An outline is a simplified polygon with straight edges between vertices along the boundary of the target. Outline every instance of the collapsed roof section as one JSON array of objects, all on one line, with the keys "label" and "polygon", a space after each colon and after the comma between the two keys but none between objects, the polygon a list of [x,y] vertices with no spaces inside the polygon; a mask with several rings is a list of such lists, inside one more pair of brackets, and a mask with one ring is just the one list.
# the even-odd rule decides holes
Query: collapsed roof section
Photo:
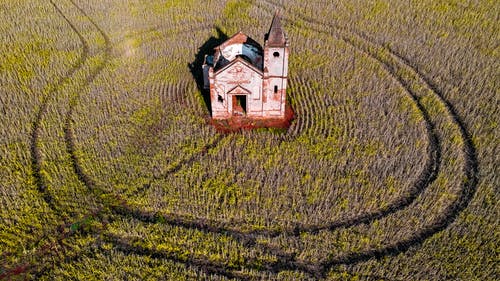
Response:
[{"label": "collapsed roof section", "polygon": [[216,51],[214,59],[214,70],[217,71],[221,69],[232,61],[238,57],[240,57],[247,61],[251,64],[258,69],[262,71],[263,67],[263,50],[261,46],[257,42],[240,31],[227,40],[219,46],[215,48]]}]

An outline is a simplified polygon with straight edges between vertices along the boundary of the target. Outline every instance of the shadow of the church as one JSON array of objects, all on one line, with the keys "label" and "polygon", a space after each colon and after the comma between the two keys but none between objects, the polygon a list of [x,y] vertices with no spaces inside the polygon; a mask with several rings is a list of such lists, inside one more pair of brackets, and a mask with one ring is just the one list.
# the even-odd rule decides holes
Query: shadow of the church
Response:
[{"label": "shadow of the church", "polygon": [[202,66],[204,62],[205,55],[209,55],[213,54],[215,48],[221,44],[229,38],[219,27],[215,27],[218,36],[212,36],[203,43],[199,48],[197,53],[196,53],[194,61],[188,64],[191,73],[196,82],[197,87],[203,98],[205,104],[210,114],[212,114],[211,106],[210,93],[209,89],[204,89],[204,82]]}]

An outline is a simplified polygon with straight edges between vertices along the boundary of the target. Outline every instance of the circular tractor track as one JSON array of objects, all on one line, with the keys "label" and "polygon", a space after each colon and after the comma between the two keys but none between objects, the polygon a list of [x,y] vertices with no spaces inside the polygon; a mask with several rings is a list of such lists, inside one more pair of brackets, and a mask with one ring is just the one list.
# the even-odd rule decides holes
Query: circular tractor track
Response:
[{"label": "circular tractor track", "polygon": [[[90,50],[90,46],[88,42],[77,27],[53,0],[49,0],[50,4],[78,38],[81,46],[81,53],[76,61],[65,74],[54,83],[48,86],[48,92],[43,97],[40,106],[35,115],[32,125],[30,140],[31,168],[34,181],[38,191],[45,202],[55,215],[60,215],[61,211],[57,205],[54,197],[48,189],[48,182],[42,171],[43,154],[40,147],[41,135],[41,128],[44,119],[48,113],[49,103],[54,99],[55,95],[73,79],[79,71],[83,69],[88,61],[91,57]],[[52,250],[59,247],[64,247],[62,241],[69,236],[63,230],[72,224],[65,223],[59,227],[55,241],[43,247],[35,252],[32,256],[40,257],[46,255],[50,255]],[[39,270],[36,265],[30,264],[23,264],[20,266],[14,266],[12,270],[8,270],[4,273],[0,275],[0,279],[7,278],[27,271],[36,273]],[[45,236],[40,239],[45,239]]]},{"label": "circular tractor track", "polygon": [[73,32],[78,36],[82,50],[80,56],[75,64],[67,71],[65,75],[58,80],[50,89],[48,93],[43,97],[41,105],[37,113],[32,126],[30,147],[31,151],[31,167],[38,190],[41,193],[44,200],[52,210],[56,211],[57,209],[54,203],[54,199],[47,189],[46,179],[42,176],[41,171],[42,153],[39,146],[40,131],[40,127],[42,120],[47,112],[49,101],[57,92],[60,87],[67,83],[76,72],[83,67],[89,57],[89,47],[88,43],[80,32],[70,20],[65,15],[59,7],[55,4],[53,0],[49,0],[50,3],[58,13],[70,27]]},{"label": "circular tractor track", "polygon": [[[355,218],[343,221],[330,223],[328,226],[297,226],[295,229],[287,231],[260,231],[247,233],[243,233],[233,230],[229,227],[225,226],[221,226],[216,222],[208,222],[203,219],[194,220],[175,215],[163,216],[161,220],[171,225],[197,229],[202,231],[219,233],[223,232],[229,234],[245,244],[256,244],[255,236],[260,235],[277,236],[282,234],[291,235],[298,235],[302,232],[316,232],[327,229],[331,230],[335,228],[344,227],[348,227],[363,223],[368,223],[404,208],[409,205],[428,184],[434,180],[439,166],[439,147],[436,135],[433,132],[433,126],[424,108],[419,104],[417,99],[413,95],[413,98],[425,119],[430,145],[428,161],[424,170],[409,197],[401,199],[388,207],[375,213],[365,214]],[[319,265],[300,265],[292,258],[287,259],[286,263],[280,261],[264,270],[266,271],[273,272],[290,269],[301,270],[315,276],[325,274],[327,270],[333,265],[341,263],[352,263],[373,257],[381,256],[381,253],[391,252],[391,246],[387,248],[354,256],[347,256],[343,259],[339,260],[331,260]],[[158,214],[154,214],[132,209],[130,209],[123,200],[123,205],[114,208],[115,214],[130,216],[145,222],[154,223],[158,221]],[[185,261],[189,264],[206,268],[216,268],[221,266],[216,264],[211,265],[207,264],[201,265],[194,260],[190,261]],[[318,107],[318,104],[309,104],[307,98],[304,98],[305,108],[311,112]],[[149,252],[150,250],[136,247],[133,252],[140,253]],[[306,127],[315,127],[311,118],[306,118]],[[120,244],[122,248],[130,250],[135,248],[128,244],[124,245]],[[164,258],[169,257],[175,259],[170,254],[163,253]],[[324,132],[325,128],[321,129],[316,128],[317,133]],[[221,275],[232,276],[226,272]],[[397,248],[401,248],[401,244],[397,244]],[[276,254],[272,249],[268,252]],[[405,87],[408,91],[411,94],[409,87]],[[161,256],[161,252],[154,254]],[[312,92],[311,88],[309,90],[305,92]],[[77,163],[76,157],[74,162]],[[262,245],[258,247],[266,247]],[[216,273],[211,270],[209,272]]]},{"label": "circular tractor track", "polygon": [[[321,27],[318,31],[326,34],[330,33],[320,29],[325,27],[343,41],[372,58],[384,67],[390,75],[400,83],[412,97],[414,101],[425,116],[427,111],[419,101],[418,97],[409,86],[409,82],[397,72],[398,67],[411,71],[417,78],[416,82],[430,90],[446,110],[453,123],[458,127],[463,144],[462,153],[465,160],[463,171],[465,178],[462,184],[459,196],[444,212],[441,217],[425,228],[415,233],[405,240],[395,242],[386,247],[359,253],[350,254],[340,258],[326,260],[321,264],[325,273],[336,264],[353,264],[373,258],[379,258],[388,255],[395,255],[405,251],[411,247],[418,245],[435,234],[443,230],[452,223],[461,211],[466,208],[475,193],[478,174],[478,166],[476,152],[469,132],[454,108],[444,97],[438,86],[430,79],[419,71],[410,61],[391,49],[381,46],[366,36],[341,26],[331,23],[326,23],[298,14],[294,15],[304,21]],[[389,59],[376,53],[376,49],[385,49],[390,55]],[[262,0],[274,7],[286,9],[283,5],[272,1]],[[437,165],[427,179],[432,180],[436,177],[435,173],[440,171]],[[434,127],[432,123],[427,122],[429,132]],[[401,207],[397,206],[395,210],[406,207],[404,203]],[[437,139],[434,134],[435,141],[437,145]]]},{"label": "circular tractor track", "polygon": [[[386,207],[375,212],[363,214],[343,220],[316,225],[297,225],[294,229],[253,231],[243,232],[234,229],[235,225],[228,225],[215,221],[208,221],[202,218],[194,219],[174,214],[166,215],[151,213],[130,207],[125,199],[116,196],[111,200],[102,202],[104,209],[109,208],[115,217],[131,217],[147,223],[163,223],[197,230],[209,233],[223,233],[232,237],[247,247],[257,247],[267,253],[275,255],[279,258],[275,263],[260,267],[245,264],[227,268],[225,264],[196,258],[183,259],[172,253],[135,246],[119,237],[105,234],[105,240],[112,243],[118,249],[124,252],[171,260],[189,265],[209,274],[221,275],[230,278],[251,279],[234,271],[249,269],[270,273],[277,273],[284,270],[298,270],[318,278],[323,277],[335,266],[341,264],[352,264],[371,259],[400,253],[420,244],[452,223],[456,217],[468,204],[475,192],[477,181],[477,165],[476,152],[467,129],[451,104],[444,98],[437,85],[424,75],[409,61],[395,51],[385,48],[390,54],[390,58],[386,59],[376,53],[377,48],[383,48],[367,37],[333,24],[326,24],[302,15],[293,15],[318,28],[311,28],[318,32],[335,36],[371,58],[381,65],[405,90],[414,102],[424,119],[428,146],[425,165],[407,197],[397,199]],[[418,76],[416,82],[430,90],[446,109],[449,116],[459,129],[463,144],[463,154],[465,161],[463,172],[467,180],[463,182],[458,199],[448,206],[440,218],[425,228],[414,233],[404,240],[394,242],[384,247],[363,252],[347,254],[341,257],[329,258],[318,264],[307,264],[297,261],[294,256],[266,245],[261,244],[256,240],[260,236],[275,237],[281,235],[297,236],[305,232],[316,233],[322,230],[331,230],[363,224],[367,224],[408,207],[436,178],[441,164],[441,147],[435,131],[435,127],[424,105],[420,103],[418,95],[414,93],[407,80],[397,72],[398,67],[408,70]],[[44,117],[50,98],[57,92],[57,88],[69,81],[74,74],[85,64],[89,55],[88,43],[78,30],[52,0],[51,3],[78,36],[82,44],[82,54],[73,67],[57,82],[55,86],[44,99],[33,123],[31,140],[32,167],[38,188],[48,205],[57,212],[52,196],[47,190],[44,178],[41,174],[41,153],[38,145],[41,121]],[[327,112],[324,105],[308,97],[315,91],[299,78],[291,78],[291,84],[306,85],[295,93],[302,96],[297,101],[299,118],[287,133],[292,137],[311,129],[317,134],[330,134],[330,128],[324,124],[316,125],[312,119],[311,113],[319,109],[319,116],[326,116]],[[80,165],[72,124],[73,109],[79,98],[79,94],[75,93],[71,101],[64,128],[66,148],[71,157],[74,171],[80,181],[90,190],[96,194],[107,193],[97,186]],[[93,69],[82,88],[90,85],[103,69],[111,57],[112,45],[108,36],[85,11],[71,0],[69,1],[87,18],[103,37],[106,45],[103,50],[105,57],[105,61]],[[159,177],[179,171],[182,167],[191,165],[196,159],[197,155],[193,155],[179,162],[180,163]],[[205,146],[201,153],[215,147],[224,136],[220,136]],[[270,1],[262,1],[274,7],[286,8],[281,5]],[[345,129],[347,135],[354,125],[349,123]],[[93,215],[98,218],[105,214],[101,211]],[[189,104],[196,103],[191,97]],[[38,275],[44,274],[38,270]]]}]

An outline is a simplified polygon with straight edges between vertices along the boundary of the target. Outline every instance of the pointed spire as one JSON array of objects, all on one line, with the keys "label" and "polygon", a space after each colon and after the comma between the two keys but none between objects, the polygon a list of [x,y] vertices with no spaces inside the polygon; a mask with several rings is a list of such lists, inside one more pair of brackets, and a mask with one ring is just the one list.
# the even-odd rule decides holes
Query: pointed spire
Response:
[{"label": "pointed spire", "polygon": [[274,46],[284,46],[286,43],[286,37],[284,33],[283,29],[281,25],[281,16],[279,10],[276,10],[275,14],[272,21],[271,26],[268,33],[266,38],[267,42],[267,45]]}]

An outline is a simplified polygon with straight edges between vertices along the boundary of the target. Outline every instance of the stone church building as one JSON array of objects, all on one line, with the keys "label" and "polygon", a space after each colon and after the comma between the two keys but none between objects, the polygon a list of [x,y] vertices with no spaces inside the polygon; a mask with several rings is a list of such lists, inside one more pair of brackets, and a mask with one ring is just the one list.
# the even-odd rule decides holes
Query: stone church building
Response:
[{"label": "stone church building", "polygon": [[285,118],[285,110],[289,48],[288,40],[281,25],[280,16],[276,11],[269,30],[264,39],[264,48],[251,38],[241,32],[237,33],[215,48],[214,56],[206,56],[203,66],[204,80],[204,87],[210,90],[210,95],[212,114],[213,119],[225,119],[237,116],[242,116],[250,118]]}]

